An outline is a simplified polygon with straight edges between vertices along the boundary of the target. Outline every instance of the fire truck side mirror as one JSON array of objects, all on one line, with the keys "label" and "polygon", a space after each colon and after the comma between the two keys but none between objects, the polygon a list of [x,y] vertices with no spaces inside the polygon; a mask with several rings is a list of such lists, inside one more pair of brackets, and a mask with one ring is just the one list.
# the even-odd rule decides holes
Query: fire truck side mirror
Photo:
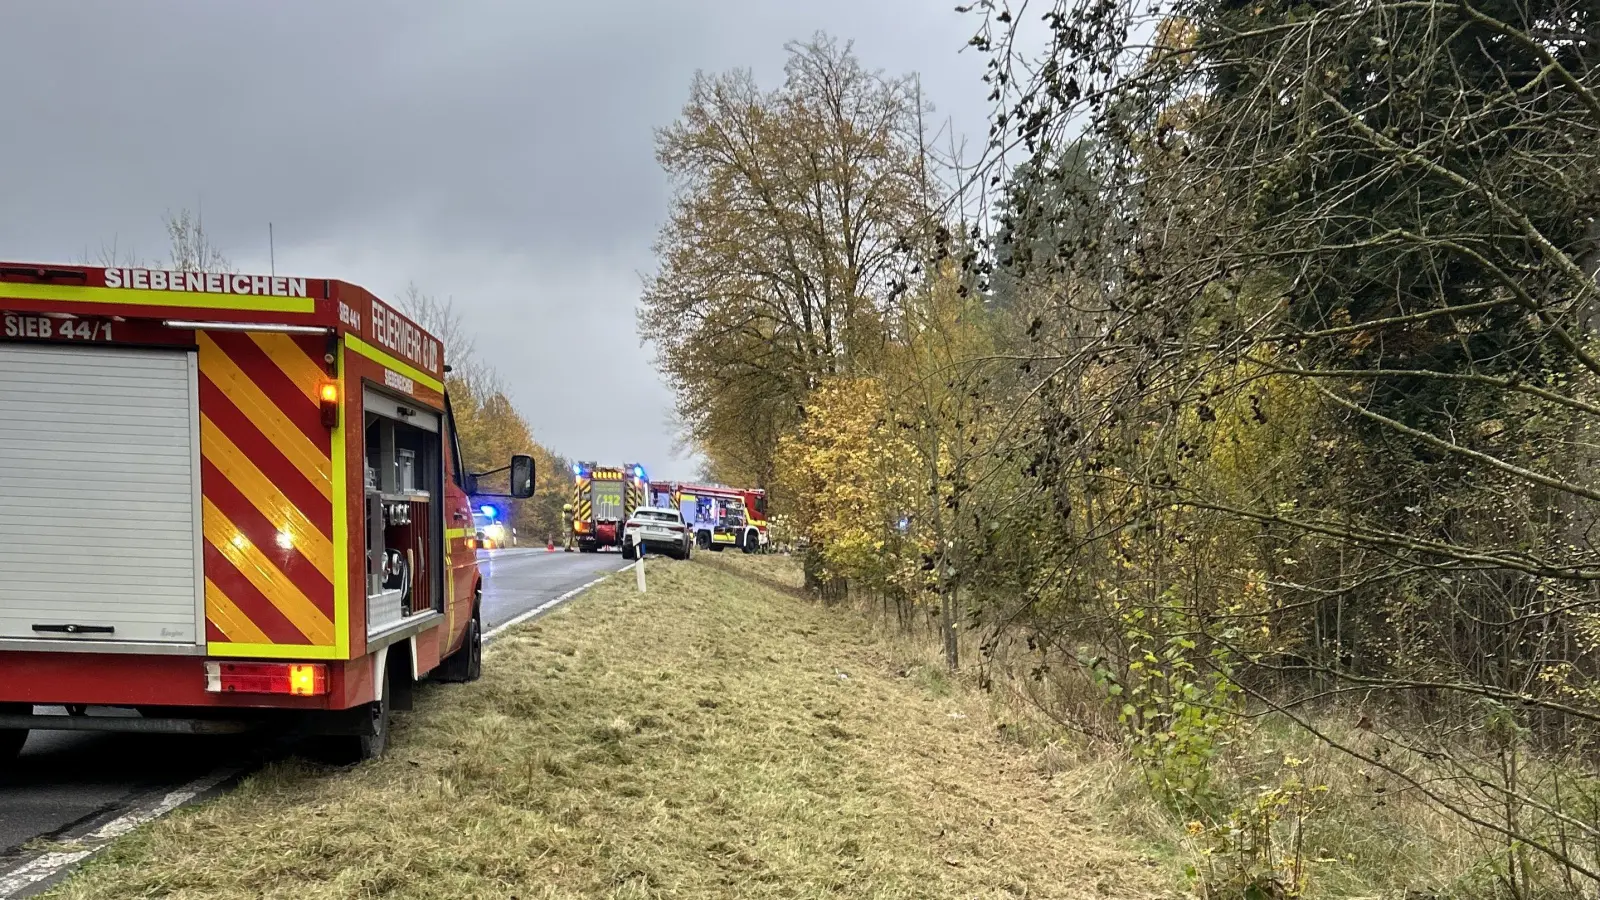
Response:
[{"label": "fire truck side mirror", "polygon": [[535,485],[535,466],[533,458],[528,455],[519,454],[513,456],[511,464],[510,492],[512,497],[520,499],[533,497]]}]

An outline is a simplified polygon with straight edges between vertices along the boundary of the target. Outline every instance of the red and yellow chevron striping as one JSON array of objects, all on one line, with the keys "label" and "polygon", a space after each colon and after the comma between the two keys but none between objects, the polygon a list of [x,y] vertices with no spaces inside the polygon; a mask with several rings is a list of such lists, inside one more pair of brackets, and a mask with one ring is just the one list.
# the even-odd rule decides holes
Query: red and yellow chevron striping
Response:
[{"label": "red and yellow chevron striping", "polygon": [[581,476],[576,479],[574,486],[575,513],[574,518],[574,528],[580,531],[587,529],[589,521],[592,516],[592,508],[590,496],[591,480],[587,477]]},{"label": "red and yellow chevron striping", "polygon": [[323,351],[319,340],[288,335],[205,332],[197,334],[201,405],[201,444],[207,640],[221,653],[231,645],[255,648],[272,644],[304,650],[336,647],[334,508],[332,434],[321,422],[317,399],[318,386],[327,376],[318,360]]},{"label": "red and yellow chevron striping", "polygon": [[625,501],[623,515],[625,519],[631,518],[634,512],[640,507],[645,505],[646,483],[634,478],[628,478],[625,488]]}]

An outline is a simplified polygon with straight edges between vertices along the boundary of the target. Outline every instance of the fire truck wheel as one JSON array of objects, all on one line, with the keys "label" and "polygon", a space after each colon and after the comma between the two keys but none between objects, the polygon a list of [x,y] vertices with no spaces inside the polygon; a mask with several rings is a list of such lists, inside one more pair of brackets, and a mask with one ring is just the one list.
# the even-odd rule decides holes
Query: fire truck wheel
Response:
[{"label": "fire truck wheel", "polygon": [[451,683],[462,683],[476,681],[481,677],[482,667],[482,632],[479,614],[475,610],[461,647],[441,664],[437,670],[436,680]]},{"label": "fire truck wheel", "polygon": [[759,548],[759,534],[753,530],[745,534],[742,544],[742,549],[745,554],[753,554],[757,552]]},{"label": "fire truck wheel", "polygon": [[368,735],[358,735],[347,738],[351,743],[348,750],[353,762],[362,762],[381,758],[386,750],[390,727],[391,711],[391,698],[394,686],[395,676],[392,667],[387,676],[381,700],[373,705],[374,734]]},{"label": "fire truck wheel", "polygon": [[325,736],[314,745],[315,758],[328,764],[344,766],[380,758],[386,750],[391,714],[391,697],[395,676],[392,671],[385,675],[386,680],[380,701],[366,705],[365,710],[373,716],[374,733],[369,735],[343,734]]},{"label": "fire truck wheel", "polygon": [[[0,729],[0,761],[6,761],[15,758],[20,752],[29,734],[29,729]],[[32,713],[32,707],[27,705],[18,705],[12,708],[0,703],[0,712],[13,713]]]}]

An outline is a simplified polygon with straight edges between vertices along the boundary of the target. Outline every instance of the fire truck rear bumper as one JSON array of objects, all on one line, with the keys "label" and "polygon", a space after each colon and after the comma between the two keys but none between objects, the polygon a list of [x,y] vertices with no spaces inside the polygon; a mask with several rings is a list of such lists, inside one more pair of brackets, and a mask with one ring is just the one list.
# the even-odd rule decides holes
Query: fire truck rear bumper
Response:
[{"label": "fire truck rear bumper", "polygon": [[84,713],[0,714],[0,730],[11,729],[158,734],[211,735],[241,734],[256,731],[270,731],[287,734],[354,735],[375,733],[374,719],[369,710],[358,708],[329,711],[278,709],[235,709],[231,718],[215,717],[209,714],[193,716],[146,716],[119,709]]},{"label": "fire truck rear bumper", "polygon": [[155,718],[121,715],[75,715],[65,714],[43,715],[0,714],[0,729],[16,729],[170,734],[237,734],[263,727],[267,722],[263,719],[228,720],[203,718]]},{"label": "fire truck rear bumper", "polygon": [[364,672],[335,660],[328,663],[326,693],[310,696],[280,694],[222,693],[207,690],[206,658],[113,654],[0,652],[0,704],[23,704],[45,706],[93,706],[138,708],[185,707],[215,711],[238,710],[238,715],[255,717],[255,710],[335,710],[356,706],[372,699],[370,679],[360,677]]}]

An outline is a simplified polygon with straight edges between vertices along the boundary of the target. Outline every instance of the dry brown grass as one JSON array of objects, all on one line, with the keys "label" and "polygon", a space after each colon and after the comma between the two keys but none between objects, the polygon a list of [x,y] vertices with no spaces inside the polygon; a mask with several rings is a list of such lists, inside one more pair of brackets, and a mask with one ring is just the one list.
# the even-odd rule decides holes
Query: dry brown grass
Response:
[{"label": "dry brown grass", "polygon": [[[1294,779],[1328,788],[1317,796],[1316,809],[1303,819],[1286,816],[1275,822],[1272,857],[1280,863],[1296,835],[1302,839],[1308,877],[1306,896],[1318,898],[1482,897],[1495,896],[1496,852],[1503,853],[1502,843],[1450,816],[1402,782],[1333,749],[1279,717],[1269,716],[1252,722],[1218,758],[1214,772],[1218,794],[1249,810],[1261,793]],[[1209,839],[1188,833],[1186,820],[1162,805],[1120,745],[1115,713],[1101,692],[1070,662],[1053,666],[1049,677],[1035,680],[1028,673],[1042,658],[1023,649],[1020,638],[1002,639],[981,653],[975,632],[962,635],[963,682],[975,683],[980,659],[991,680],[984,718],[1027,755],[1040,775],[1051,780],[1055,800],[1143,849],[1173,885],[1201,890],[1184,868],[1225,875],[1239,861],[1224,854],[1207,854]],[[909,635],[873,602],[867,599],[829,613],[852,629],[875,635],[873,646],[929,693],[971,704],[974,696],[945,675],[935,621],[918,619]],[[727,572],[796,592],[802,580],[798,563],[724,554],[708,559]],[[1333,707],[1315,711],[1315,727],[1346,745],[1373,752],[1378,738],[1355,728],[1356,710]],[[1424,782],[1441,777],[1436,767],[1414,754],[1400,754],[1386,747],[1389,760]]]},{"label": "dry brown grass", "polygon": [[1165,895],[1171,872],[1107,830],[1097,807],[1083,805],[1082,778],[1111,778],[1058,747],[1028,747],[1007,738],[983,701],[864,629],[858,616],[815,606],[785,591],[794,575],[782,560],[729,557],[708,565],[651,561],[649,595],[633,594],[631,574],[613,579],[542,622],[512,631],[490,651],[482,683],[420,691],[416,711],[403,718],[387,760],[338,773],[291,761],[272,766],[220,800],[170,816],[130,836],[50,896],[57,898],[205,897],[790,898],[1145,898]]}]

